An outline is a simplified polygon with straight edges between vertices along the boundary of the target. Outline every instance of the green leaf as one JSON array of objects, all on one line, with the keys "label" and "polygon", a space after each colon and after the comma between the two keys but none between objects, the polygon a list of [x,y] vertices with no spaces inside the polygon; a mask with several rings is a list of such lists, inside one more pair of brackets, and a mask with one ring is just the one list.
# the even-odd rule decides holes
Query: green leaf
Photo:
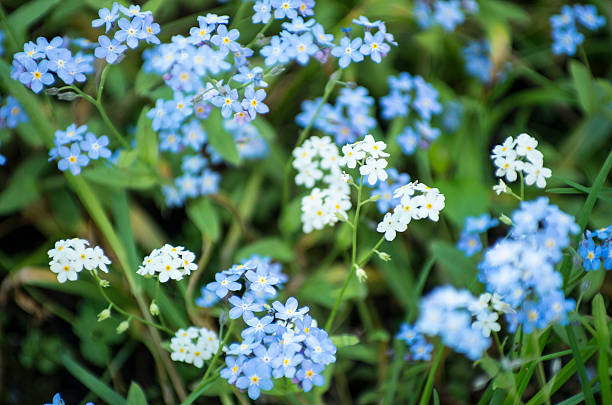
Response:
[{"label": "green leaf", "polygon": [[39,194],[37,183],[37,177],[47,163],[45,158],[40,156],[31,156],[18,167],[11,177],[6,187],[0,194],[0,214],[4,215],[19,210],[38,198]]},{"label": "green leaf", "polygon": [[200,231],[202,234],[207,236],[214,241],[218,239],[220,235],[220,223],[217,211],[215,208],[206,197],[202,197],[187,206],[186,212],[188,216]]},{"label": "green leaf", "polygon": [[136,150],[138,154],[144,162],[153,167],[157,164],[158,154],[158,144],[157,135],[154,130],[153,132],[151,120],[146,116],[147,112],[147,108],[144,108],[141,112],[137,123],[136,142]]},{"label": "green leaf", "polygon": [[583,64],[573,59],[570,63],[570,71],[573,81],[574,87],[577,93],[579,103],[585,112],[591,113],[595,105],[593,80],[589,71]]},{"label": "green leaf", "polygon": [[209,143],[214,149],[217,152],[228,162],[236,165],[240,163],[240,159],[236,145],[232,134],[227,131],[223,127],[223,119],[221,115],[218,111],[214,111],[203,124],[204,124],[206,130]]},{"label": "green leaf", "polygon": [[17,36],[16,40],[21,43],[25,43],[25,36],[28,29],[54,7],[60,0],[35,0],[37,1],[26,2],[20,7],[8,16],[8,22],[15,35]]},{"label": "green leaf", "polygon": [[126,400],[119,394],[113,390],[107,385],[77,362],[68,354],[61,355],[61,361],[65,368],[78,380],[85,386],[107,403],[115,405],[127,405]]},{"label": "green leaf", "polygon": [[495,378],[493,382],[493,388],[496,389],[500,388],[505,389],[509,389],[514,386],[515,383],[514,379],[514,375],[509,371],[504,371],[506,372],[499,373]]},{"label": "green leaf", "polygon": [[163,79],[159,75],[151,73],[147,73],[141,70],[140,70],[136,76],[134,88],[137,95],[147,95],[151,96],[153,89],[157,87],[163,83]]},{"label": "green leaf", "polygon": [[82,176],[86,179],[98,184],[112,187],[136,189],[147,189],[153,186],[156,182],[156,178],[145,168],[141,166],[120,169],[114,166],[97,166],[83,171]]},{"label": "green leaf", "polygon": [[487,356],[482,358],[475,363],[476,364],[480,366],[490,377],[494,377],[499,373],[500,367],[498,362],[492,358]]},{"label": "green leaf", "polygon": [[603,298],[601,294],[597,294],[592,302],[592,309],[595,327],[597,333],[596,338],[598,342],[599,348],[597,368],[598,376],[600,382],[602,403],[608,404],[612,404],[612,385],[609,372],[609,362],[607,350],[610,343],[610,334],[607,323],[607,317],[606,310]]},{"label": "green leaf", "polygon": [[235,257],[238,259],[248,258],[254,254],[258,254],[264,256],[269,256],[277,260],[284,262],[288,262],[294,259],[294,253],[290,244],[286,241],[279,238],[272,237],[268,238],[263,238],[238,250]]},{"label": "green leaf", "polygon": [[146,397],[141,387],[136,383],[132,382],[129,389],[128,394],[127,401],[127,405],[147,405]]},{"label": "green leaf", "polygon": [[438,263],[442,266],[454,285],[460,287],[469,287],[473,285],[476,280],[477,272],[477,257],[468,258],[452,244],[442,241],[436,241],[431,244],[432,253]]},{"label": "green leaf", "polygon": [[164,0],[148,0],[143,6],[143,11],[151,11],[155,15],[157,11],[162,4]]},{"label": "green leaf", "polygon": [[264,391],[265,395],[278,396],[285,396],[289,394],[293,394],[301,391],[296,384],[293,384],[291,380],[287,378],[283,377],[284,378],[276,379],[274,381],[274,387],[268,391]]},{"label": "green leaf", "polygon": [[339,349],[344,347],[351,346],[359,344],[359,339],[357,336],[350,334],[343,334],[339,335],[335,335],[330,337],[331,340],[334,345]]}]

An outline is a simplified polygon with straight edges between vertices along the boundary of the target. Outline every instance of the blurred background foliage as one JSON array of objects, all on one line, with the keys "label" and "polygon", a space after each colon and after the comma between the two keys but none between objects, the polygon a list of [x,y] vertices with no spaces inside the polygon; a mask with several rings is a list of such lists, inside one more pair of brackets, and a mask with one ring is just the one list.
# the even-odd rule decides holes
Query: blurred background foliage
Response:
[{"label": "blurred background foliage", "polygon": [[[423,290],[446,282],[478,292],[476,258],[467,258],[454,247],[466,215],[509,213],[517,204],[509,197],[497,197],[490,188],[495,182],[489,156],[491,146],[524,131],[537,138],[553,176],[547,187],[549,197],[565,211],[576,216],[612,144],[612,23],[612,3],[605,0],[594,1],[609,23],[585,41],[583,57],[569,58],[552,56],[549,19],[565,1],[480,1],[480,12],[449,34],[438,27],[423,31],[415,24],[410,0],[317,1],[315,18],[334,34],[358,15],[385,21],[399,44],[381,64],[365,63],[349,66],[343,79],[366,87],[376,99],[388,93],[387,77],[402,71],[421,75],[440,91],[442,102],[456,100],[463,104],[461,127],[453,134],[444,133],[430,148],[405,157],[393,141],[403,123],[379,119],[374,135],[391,143],[393,167],[440,189],[446,196],[446,206],[438,226],[412,223],[407,232],[383,249],[393,257],[389,263],[376,259],[366,268],[368,283],[351,282],[344,304],[338,316],[339,331],[357,334],[362,344],[340,349],[328,403],[378,403],[393,367],[392,338],[402,320],[414,319],[421,286],[416,282],[423,269],[431,272]],[[8,78],[9,65],[16,47],[39,36],[98,37],[90,25],[99,8],[112,5],[110,0],[0,0],[6,17],[0,26],[7,33],[7,20],[16,42],[5,40],[5,53],[0,65],[0,92],[18,97],[31,119],[13,131],[1,130],[0,139],[7,164],[0,169],[0,312],[1,326],[0,403],[45,403],[58,390],[68,402],[95,398],[76,378],[86,368],[124,395],[133,379],[141,385],[152,403],[161,402],[161,390],[148,348],[150,336],[142,326],[132,325],[127,336],[113,332],[120,318],[97,324],[95,315],[106,306],[89,279],[59,286],[48,269],[46,252],[55,240],[78,236],[103,245],[115,264],[117,258],[70,182],[47,159],[47,142],[54,131],[76,121],[102,133],[105,126],[87,101],[61,102],[42,95],[36,97]],[[90,191],[100,196],[132,264],[163,243],[181,244],[207,259],[207,266],[195,277],[163,290],[159,307],[173,329],[193,324],[216,327],[206,312],[192,303],[200,288],[216,272],[255,252],[281,261],[291,281],[283,295],[296,295],[320,319],[324,319],[345,276],[350,240],[350,228],[341,225],[308,235],[302,233],[299,218],[300,191],[293,188],[288,211],[281,213],[282,169],[300,133],[295,121],[302,101],[320,96],[334,64],[289,67],[282,75],[271,77],[267,101],[271,111],[259,125],[273,151],[265,161],[224,166],[220,196],[191,203],[184,209],[166,209],[155,178],[133,172],[114,177],[85,175]],[[169,93],[158,78],[142,73],[140,52],[130,52],[125,60],[108,74],[104,104],[115,125],[124,133],[135,133],[140,111]],[[151,0],[146,4],[162,27],[160,38],[165,43],[175,34],[186,34],[198,16],[210,12],[231,15],[243,38],[252,38],[258,30],[239,1],[224,3],[200,0]],[[482,373],[459,354],[445,353],[445,364],[438,376],[438,393],[442,403],[475,403],[482,392],[472,388],[472,381]],[[511,64],[504,80],[487,86],[466,75],[461,49],[469,39],[489,38],[496,68]],[[425,365],[405,368],[399,377],[396,403],[411,403],[424,378]],[[612,216],[612,187],[608,179],[590,217],[589,228],[608,226]],[[612,295],[612,281],[601,272],[588,273],[585,300],[599,290],[608,300]],[[117,270],[110,273],[113,298],[128,307],[134,306],[128,287]],[[368,205],[365,219],[372,232],[361,232],[360,246],[371,246],[378,240],[374,230],[379,214]],[[199,371],[190,366],[176,365],[186,381],[197,380]],[[171,166],[162,156],[156,165],[163,176],[170,176]],[[558,400],[577,390],[574,378],[558,394]],[[152,296],[154,284],[144,280],[142,289]],[[95,92],[94,80],[88,81],[84,90]],[[527,199],[542,192],[527,188]]]}]

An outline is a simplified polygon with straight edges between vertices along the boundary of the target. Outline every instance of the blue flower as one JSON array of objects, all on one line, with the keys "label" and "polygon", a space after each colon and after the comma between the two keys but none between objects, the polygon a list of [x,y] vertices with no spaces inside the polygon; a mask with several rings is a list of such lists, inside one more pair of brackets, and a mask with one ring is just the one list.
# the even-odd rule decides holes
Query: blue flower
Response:
[{"label": "blue flower", "polygon": [[274,274],[270,273],[267,269],[263,268],[258,268],[256,271],[250,270],[246,272],[245,277],[251,282],[250,289],[255,292],[260,291],[269,294],[275,294],[276,292],[273,286],[279,283],[280,281]]},{"label": "blue flower", "polygon": [[111,28],[113,24],[117,19],[119,15],[118,12],[118,4],[114,3],[111,10],[107,8],[103,8],[98,11],[99,19],[92,20],[92,27],[97,28],[105,24],[105,32],[108,32]]},{"label": "blue flower", "polygon": [[4,122],[8,128],[14,128],[21,122],[28,122],[29,118],[15,98],[11,96],[7,96],[6,100],[6,104],[0,110],[0,122]]},{"label": "blue flower", "polygon": [[499,223],[498,219],[493,218],[488,214],[483,214],[478,217],[466,217],[463,232],[470,233],[481,233],[485,232],[489,229],[498,225]]},{"label": "blue flower", "polygon": [[59,170],[63,171],[70,170],[72,174],[76,176],[81,173],[81,168],[87,166],[89,162],[88,156],[82,154],[80,149],[77,143],[73,143],[69,148],[61,145],[58,149],[58,154],[61,159],[59,160],[58,165]]},{"label": "blue flower", "polygon": [[22,64],[24,64],[28,60],[34,60],[39,59],[45,57],[45,51],[40,51],[38,47],[34,42],[30,41],[30,42],[24,44],[24,48],[23,52],[19,52],[14,55],[14,58]]},{"label": "blue flower", "polygon": [[38,93],[42,90],[44,86],[50,85],[54,82],[54,78],[52,74],[48,72],[48,60],[42,60],[38,64],[33,60],[26,60],[24,64],[25,70],[19,77],[20,82],[27,86],[29,86],[34,93]]},{"label": "blue flower", "polygon": [[350,61],[357,63],[363,61],[364,57],[360,50],[362,43],[362,38],[355,38],[351,41],[348,37],[343,37],[340,42],[340,45],[335,47],[331,50],[331,54],[339,59],[339,65],[341,68],[345,68],[352,62]]},{"label": "blue flower", "polygon": [[200,24],[202,24],[202,22],[206,24],[228,24],[229,22],[229,17],[225,15],[220,16],[216,14],[209,13],[205,16],[199,16],[197,19]]},{"label": "blue flower", "polygon": [[160,44],[160,40],[156,35],[161,32],[161,28],[159,24],[154,22],[152,15],[146,15],[142,23],[142,29],[141,29],[144,34],[144,40],[148,43],[156,44]]},{"label": "blue flower", "polygon": [[239,276],[237,275],[228,275],[221,273],[215,273],[215,282],[212,282],[207,285],[207,289],[214,291],[219,298],[223,298],[227,295],[229,291],[237,291],[241,289],[242,285],[238,282]]},{"label": "blue flower", "polygon": [[406,116],[408,113],[408,109],[410,101],[410,95],[401,93],[402,92],[392,89],[389,95],[383,96],[380,100],[381,105],[382,109],[382,114],[383,118],[387,119],[391,119],[397,117]]},{"label": "blue flower", "polygon": [[193,44],[198,45],[204,42],[209,40],[216,27],[215,25],[209,25],[201,21],[199,27],[192,27],[189,32],[190,36],[189,38]]},{"label": "blue flower", "polygon": [[317,328],[316,330],[310,332],[306,338],[305,342],[307,347],[304,354],[309,357],[315,363],[326,365],[335,362],[336,347],[328,337],[325,331]]},{"label": "blue flower", "polygon": [[584,40],[584,37],[582,33],[578,32],[574,26],[572,26],[562,30],[554,30],[552,34],[554,43],[552,47],[553,53],[558,54],[565,54],[571,56],[575,54],[577,46],[581,44]]},{"label": "blue flower", "polygon": [[253,85],[249,85],[246,89],[244,94],[244,98],[241,104],[243,109],[249,113],[251,119],[255,119],[257,113],[262,114],[269,112],[269,107],[262,102],[266,97],[266,93],[264,89],[255,90]]},{"label": "blue flower", "polygon": [[575,4],[574,9],[575,14],[577,21],[590,30],[595,30],[604,26],[606,21],[604,17],[597,15],[597,8],[593,5],[585,5]]},{"label": "blue flower", "polygon": [[164,131],[159,133],[159,141],[160,145],[159,146],[160,151],[170,151],[174,153],[178,152],[182,147],[182,140],[181,136],[176,133],[178,132],[172,131]]},{"label": "blue flower", "polygon": [[297,17],[297,12],[298,4],[296,0],[272,0],[271,4],[274,9],[274,19],[282,19],[286,18],[292,20]]},{"label": "blue flower", "polygon": [[220,375],[223,378],[227,380],[229,384],[234,384],[242,372],[242,368],[244,364],[245,360],[244,356],[237,357],[227,356],[225,360],[227,367],[221,370]]},{"label": "blue flower", "polygon": [[95,48],[94,53],[97,59],[106,59],[106,63],[112,64],[117,61],[119,56],[123,54],[127,48],[127,46],[122,44],[115,39],[111,41],[106,35],[101,35],[98,39],[99,47]]},{"label": "blue flower", "polygon": [[270,43],[262,48],[260,52],[263,57],[265,58],[264,62],[266,66],[270,67],[279,64],[284,64],[289,61],[289,57],[287,54],[286,49],[288,45],[287,42],[283,41],[279,36],[274,36],[270,39]]},{"label": "blue flower", "polygon": [[308,63],[310,56],[314,55],[319,49],[313,42],[313,38],[311,32],[307,32],[301,35],[293,35],[289,37],[290,45],[288,45],[287,50],[289,57],[294,58],[299,64],[304,65]]},{"label": "blue flower", "polygon": [[457,248],[463,251],[467,257],[471,257],[482,249],[482,245],[480,239],[477,234],[468,233],[464,230],[461,234],[460,238],[457,244]]},{"label": "blue flower", "polygon": [[309,360],[304,360],[301,364],[300,369],[296,372],[296,377],[301,383],[302,387],[305,392],[309,392],[313,386],[323,386],[326,380],[319,374],[324,371],[324,366],[320,364],[315,364]]},{"label": "blue flower", "polygon": [[574,9],[571,7],[566,5],[561,8],[561,14],[551,16],[549,20],[551,25],[554,29],[564,29],[574,25]]},{"label": "blue flower", "polygon": [[594,243],[593,239],[586,239],[581,242],[578,250],[578,254],[583,258],[583,266],[586,271],[593,270],[598,270],[600,266],[601,247]]},{"label": "blue flower", "polygon": [[241,337],[246,340],[247,339],[252,339],[257,342],[261,341],[263,337],[266,333],[271,333],[276,329],[276,325],[272,323],[274,319],[272,316],[266,315],[260,319],[253,315],[253,316],[245,318],[245,322],[249,327],[245,329],[241,332]]},{"label": "blue flower", "polygon": [[271,390],[274,384],[270,378],[270,368],[259,359],[255,358],[247,361],[244,366],[243,371],[243,375],[237,379],[236,386],[241,389],[248,389],[248,396],[254,400],[258,399],[262,390]]},{"label": "blue flower", "polygon": [[36,41],[37,47],[39,52],[43,53],[44,55],[48,56],[49,52],[53,50],[64,46],[64,40],[62,37],[56,36],[49,42],[46,38],[42,37],[38,37]]},{"label": "blue flower", "polygon": [[100,157],[107,159],[111,158],[111,151],[107,147],[109,143],[109,139],[106,135],[102,135],[98,139],[93,133],[89,132],[85,135],[85,140],[80,143],[81,149],[84,151],[88,152],[89,158],[96,160]]},{"label": "blue flower", "polygon": [[211,170],[207,169],[208,170],[204,170],[200,178],[200,191],[202,195],[215,194],[219,191],[219,183],[222,177],[217,173]]},{"label": "blue flower", "polygon": [[246,295],[241,298],[235,295],[229,298],[229,302],[232,306],[229,312],[230,319],[236,319],[242,316],[245,320],[252,317],[254,312],[260,312],[263,310],[263,306],[260,304],[255,302],[253,297],[249,295]]},{"label": "blue flower", "polygon": [[293,297],[289,297],[284,305],[280,301],[275,301],[272,306],[276,312],[275,316],[277,319],[286,320],[292,320],[297,317],[303,317],[309,310],[308,306],[298,309],[298,303],[297,299]]},{"label": "blue flower", "polygon": [[118,22],[118,25],[120,29],[115,32],[114,39],[120,43],[125,41],[128,47],[133,49],[137,47],[139,40],[145,39],[148,36],[147,33],[142,30],[143,22],[142,18],[135,18],[131,21],[125,18],[121,18]]},{"label": "blue flower", "polygon": [[225,25],[222,25],[217,28],[217,33],[212,37],[211,42],[222,50],[228,49],[229,51],[236,52],[240,50],[240,45],[235,41],[239,38],[240,34],[237,29],[233,29],[229,31]]},{"label": "blue flower", "polygon": [[361,47],[360,52],[364,55],[369,55],[375,63],[380,63],[382,59],[390,50],[390,46],[384,42],[384,34],[379,31],[374,35],[369,32],[365,32],[364,43]]},{"label": "blue flower", "polygon": [[608,241],[605,245],[601,246],[601,258],[604,260],[603,265],[606,270],[612,270],[612,242]]},{"label": "blue flower", "polygon": [[397,141],[401,149],[404,154],[409,155],[413,154],[419,145],[420,140],[420,136],[410,127],[406,127],[402,133],[397,137]]},{"label": "blue flower", "polygon": [[64,401],[59,393],[57,393],[53,396],[52,401],[54,402],[43,404],[46,405],[65,405],[65,401]]},{"label": "blue flower", "polygon": [[407,323],[403,323],[400,325],[400,329],[395,338],[405,341],[404,342],[408,345],[410,345],[418,339],[422,337],[415,327],[410,325]]},{"label": "blue flower", "polygon": [[[207,308],[212,306],[220,300],[218,296],[212,291],[207,289],[205,285],[201,289],[201,296],[196,299],[196,305]],[[162,190],[166,196],[166,203],[170,206],[179,206],[183,204],[183,201],[178,191],[172,187],[175,191],[171,193],[170,197],[174,199],[168,201],[168,197],[167,190],[170,186],[163,186]]]},{"label": "blue flower", "polygon": [[422,338],[415,340],[415,342],[411,344],[410,349],[412,355],[414,360],[421,360],[426,361],[430,360],[431,356],[431,352],[433,349],[433,345],[428,342]]},{"label": "blue flower", "polygon": [[221,108],[222,115],[225,119],[231,116],[232,112],[237,112],[241,110],[241,105],[238,99],[238,91],[235,89],[231,89],[228,85],[224,85],[222,93],[212,99],[212,104],[216,106]]},{"label": "blue flower", "polygon": [[256,24],[260,23],[264,23],[264,24],[268,23],[272,16],[271,11],[272,10],[270,0],[260,0],[255,2],[253,9],[255,13],[252,18],[252,22]]},{"label": "blue flower", "polygon": [[74,142],[79,142],[83,140],[88,128],[86,124],[78,127],[74,123],[67,127],[65,131],[57,130],[54,137],[54,142],[56,146],[59,146]]},{"label": "blue flower", "polygon": [[331,34],[326,34],[323,26],[319,23],[316,23],[312,28],[312,33],[317,43],[321,45],[329,46],[333,45],[334,36]]},{"label": "blue flower", "polygon": [[182,141],[183,145],[192,147],[195,151],[199,151],[207,141],[207,136],[205,132],[200,124],[197,120],[192,120],[181,128],[184,136]]},{"label": "blue flower", "polygon": [[184,156],[182,161],[181,168],[183,171],[192,174],[196,174],[202,170],[202,169],[208,165],[207,159],[200,155],[187,155],[189,156]]},{"label": "blue flower", "polygon": [[453,31],[457,25],[462,23],[464,21],[465,17],[460,7],[460,2],[457,0],[444,1],[440,0],[435,3],[434,7],[435,9],[433,17],[435,21],[439,24],[447,31]]},{"label": "blue flower", "polygon": [[140,11],[140,6],[138,5],[131,5],[128,7],[121,5],[119,5],[119,11],[129,18],[133,18],[138,17],[144,18],[146,16],[151,14],[151,11]]}]

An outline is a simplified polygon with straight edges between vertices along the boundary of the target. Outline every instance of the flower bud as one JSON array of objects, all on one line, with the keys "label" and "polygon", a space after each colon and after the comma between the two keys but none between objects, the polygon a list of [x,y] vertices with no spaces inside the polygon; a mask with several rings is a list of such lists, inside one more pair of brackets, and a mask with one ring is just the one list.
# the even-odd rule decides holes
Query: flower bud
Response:
[{"label": "flower bud", "polygon": [[102,279],[101,278],[99,282],[101,287],[106,288],[110,286],[110,283],[106,280]]},{"label": "flower bud", "polygon": [[111,317],[111,308],[109,305],[109,307],[101,311],[97,316],[97,321],[100,322],[101,322]]},{"label": "flower bud", "polygon": [[384,252],[376,251],[377,254],[380,259],[386,262],[391,260],[391,256],[388,253]]},{"label": "flower bud", "polygon": [[155,301],[152,301],[149,308],[150,312],[153,316],[158,316],[159,314],[159,308]]},{"label": "flower bud", "polygon": [[219,319],[218,321],[220,326],[222,326],[226,324],[228,319],[228,313],[226,312],[222,312],[219,317]]},{"label": "flower bud", "polygon": [[504,214],[502,214],[499,216],[499,220],[503,223],[510,226],[513,225],[511,218],[510,218]]},{"label": "flower bud", "polygon": [[129,318],[123,321],[117,326],[116,331],[117,334],[121,334],[126,331],[129,327],[130,323],[130,319]]},{"label": "flower bud", "polygon": [[367,275],[364,269],[358,267],[356,271],[356,275],[359,281],[363,283],[364,282],[367,280]]}]

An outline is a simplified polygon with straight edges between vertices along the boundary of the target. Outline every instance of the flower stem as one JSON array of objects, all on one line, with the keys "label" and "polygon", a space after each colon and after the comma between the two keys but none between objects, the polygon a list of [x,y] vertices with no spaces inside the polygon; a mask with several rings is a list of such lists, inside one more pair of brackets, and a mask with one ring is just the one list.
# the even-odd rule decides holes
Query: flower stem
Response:
[{"label": "flower stem", "polygon": [[[219,357],[230,336],[234,326],[236,320],[231,320],[227,331],[217,351],[211,361],[201,381],[198,385],[181,405],[188,405],[194,402],[201,394],[211,381],[207,381],[210,375],[215,366],[215,364]],[[215,378],[216,374],[212,377]]]},{"label": "flower stem", "polygon": [[[352,232],[352,244],[351,265],[343,286],[337,298],[331,313],[325,325],[325,329],[329,332],[339,306],[350,281],[358,266],[356,262],[357,240],[357,232],[361,203],[363,184],[363,176],[361,176],[358,192],[357,206],[353,223]],[[374,248],[368,255],[367,258],[373,252]]]},{"label": "flower stem", "polygon": [[171,335],[175,333],[168,328],[158,324],[149,321],[137,315],[131,313],[123,309],[111,300],[104,290],[101,284],[101,280],[95,271],[90,271],[95,280],[98,288],[101,294],[109,304],[113,308],[118,312],[122,314],[127,317],[135,319],[144,324],[154,327],[167,333]]},{"label": "flower stem", "polygon": [[520,181],[520,201],[523,201],[524,197],[524,179],[523,172],[521,171],[519,171]]},{"label": "flower stem", "polygon": [[444,347],[440,342],[437,351],[429,372],[423,392],[420,400],[419,405],[425,405],[429,403],[431,392],[433,388],[434,377],[441,359]]},{"label": "flower stem", "polygon": [[271,18],[260,30],[246,46],[246,48],[250,48],[257,40],[258,38],[264,34],[271,25],[273,23],[274,19]]}]

